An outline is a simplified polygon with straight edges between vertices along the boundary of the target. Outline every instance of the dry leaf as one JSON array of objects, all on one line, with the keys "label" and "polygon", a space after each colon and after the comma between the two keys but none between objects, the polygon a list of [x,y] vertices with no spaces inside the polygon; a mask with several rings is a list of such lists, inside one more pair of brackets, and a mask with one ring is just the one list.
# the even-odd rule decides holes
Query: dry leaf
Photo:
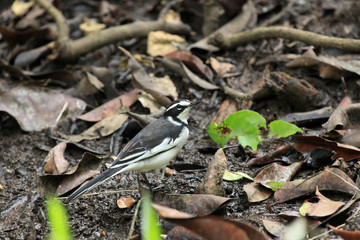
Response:
[{"label": "dry leaf", "polygon": [[90,19],[86,18],[85,17],[83,23],[79,25],[80,30],[86,35],[88,35],[92,33],[94,33],[106,28],[106,26],[105,24],[101,24],[94,21]]},{"label": "dry leaf", "polygon": [[64,152],[66,148],[66,142],[61,142],[49,151],[49,152],[45,159],[46,164],[44,167],[45,172],[49,174],[58,175],[56,174],[61,174],[66,171],[69,165],[68,161],[64,158]]},{"label": "dry leaf", "polygon": [[135,202],[135,200],[131,197],[120,197],[117,201],[117,206],[122,209],[126,208],[130,208]]},{"label": "dry leaf", "polygon": [[27,1],[29,2],[19,0],[15,0],[12,5],[11,8],[15,15],[20,16],[24,15],[33,5],[35,3],[32,1]]},{"label": "dry leaf", "polygon": [[0,111],[5,111],[16,119],[20,126],[25,131],[40,131],[46,128],[55,127],[59,115],[63,110],[64,105],[67,105],[67,116],[71,118],[75,117],[85,110],[86,103],[80,99],[74,98],[59,91],[53,90],[46,88],[19,86],[13,88],[6,92],[0,94]]},{"label": "dry leaf", "polygon": [[147,47],[147,53],[152,56],[163,56],[169,53],[173,52],[177,50],[177,48],[173,43],[173,42],[183,44],[186,42],[185,39],[177,35],[175,35],[161,31],[151,31],[153,32],[149,32],[148,36]]},{"label": "dry leaf", "polygon": [[210,64],[213,69],[217,74],[219,76],[223,76],[224,74],[229,72],[235,65],[228,63],[224,62],[220,62],[214,58],[212,57],[210,57]]},{"label": "dry leaf", "polygon": [[316,198],[317,202],[313,202],[313,199],[307,200],[306,199],[299,211],[302,216],[323,217],[329,216],[330,215],[334,213],[340,208],[345,205],[344,204],[344,203],[340,201],[333,201],[327,198],[321,194],[318,188],[317,186],[316,189]]}]

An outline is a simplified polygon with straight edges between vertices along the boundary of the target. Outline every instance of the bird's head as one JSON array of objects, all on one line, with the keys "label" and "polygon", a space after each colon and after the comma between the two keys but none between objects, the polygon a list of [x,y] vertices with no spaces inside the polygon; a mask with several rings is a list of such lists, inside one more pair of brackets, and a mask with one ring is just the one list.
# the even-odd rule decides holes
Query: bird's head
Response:
[{"label": "bird's head", "polygon": [[199,103],[200,102],[195,102],[193,103],[188,100],[184,99],[180,99],[171,103],[167,109],[165,110],[164,117],[170,117],[174,119],[178,119],[184,123],[188,124],[187,123],[189,112],[193,106]]}]

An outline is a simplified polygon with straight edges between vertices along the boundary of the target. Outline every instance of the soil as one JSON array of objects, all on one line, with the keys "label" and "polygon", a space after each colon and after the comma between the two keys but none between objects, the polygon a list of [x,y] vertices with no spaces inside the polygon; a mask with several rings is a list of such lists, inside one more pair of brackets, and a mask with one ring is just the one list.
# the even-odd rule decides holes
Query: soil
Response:
[{"label": "soil", "polygon": [[[44,191],[39,177],[44,175],[44,160],[49,150],[56,145],[52,129],[39,132],[23,132],[14,119],[5,113],[0,113],[0,209],[1,213],[0,226],[0,239],[45,239],[49,232],[49,226],[46,215]],[[137,173],[129,172],[115,177],[95,189],[101,194],[85,196],[66,205],[74,239],[127,239],[136,205],[140,198],[137,182]],[[169,167],[177,169],[176,175],[166,177],[166,183],[173,193],[183,194],[195,192],[195,188],[201,183],[209,161],[213,158],[217,146],[211,142],[206,132],[206,126],[210,123],[226,96],[222,91],[207,91],[183,81],[179,76],[172,76],[181,97],[192,100],[201,99],[202,103],[192,111],[189,122],[190,136],[188,141]],[[297,1],[290,12],[281,18],[278,24],[290,24],[296,27],[326,35],[359,39],[360,31],[358,27],[360,4],[352,1],[341,3],[334,1],[322,1]],[[277,39],[266,41],[261,41],[242,46],[233,51],[225,51],[219,55],[237,64],[236,70],[248,76],[247,83],[240,82],[241,76],[235,77],[232,83],[234,88],[243,89],[244,85],[257,84],[257,78],[264,71],[265,65],[258,66],[250,63],[255,59],[261,59],[266,55],[292,53],[302,53],[304,44]],[[297,211],[303,200],[273,205],[269,202],[249,203],[242,186],[249,182],[245,180],[236,182],[224,182],[226,197],[238,199],[225,207],[224,216],[247,221],[264,231],[261,218],[272,218],[275,213],[292,210]],[[328,98],[323,105],[335,107],[345,95],[340,81],[325,80],[319,79],[317,70],[313,68],[290,70],[286,70],[281,62],[270,65],[270,71],[291,71],[291,75],[300,78],[304,76],[313,81],[320,91],[325,92]],[[294,107],[275,97],[248,104],[249,109],[257,111],[270,121],[295,111]],[[257,154],[249,149],[237,146],[224,149],[228,160],[228,170],[241,171],[253,176],[261,169],[257,167],[248,167],[245,163]],[[105,48],[110,54],[101,56],[89,54],[78,61],[78,68],[82,64],[101,64],[108,68],[111,61],[117,61],[120,54],[114,47]],[[276,12],[279,5],[274,1],[255,1],[260,22]],[[81,143],[98,152],[109,153],[111,136]],[[70,163],[70,168],[80,160],[84,150],[68,143],[65,157]],[[358,76],[346,79],[347,93],[355,103],[359,101]],[[124,20],[137,17],[147,11],[146,18],[151,18],[153,13],[146,9],[136,12],[136,4],[127,3],[125,11]],[[120,209],[117,205],[117,200],[122,196],[131,196],[137,201],[130,209]],[[158,179],[158,174],[150,172],[147,177],[155,188],[155,192],[169,191]],[[146,40],[139,40],[134,43],[128,43],[131,51],[145,54]],[[360,218],[354,218],[346,224],[345,229],[360,231]],[[270,141],[260,145],[259,150],[263,152],[274,150],[276,144]],[[320,124],[306,125],[305,132],[313,131],[319,134]],[[313,173],[317,169],[306,169],[300,177],[305,177]],[[171,225],[161,221],[165,233],[171,229]],[[140,220],[136,220],[135,234],[140,234]],[[104,160],[102,169],[113,160],[109,158]],[[131,108],[135,112],[142,107],[137,103]],[[63,4],[61,11],[66,12],[71,10]],[[247,107],[239,101],[239,107]],[[330,235],[330,239],[337,239],[335,235]],[[182,170],[186,166],[190,166],[189,170]],[[87,63],[93,57],[97,60]],[[156,71],[169,71],[161,68]],[[127,137],[121,146],[128,142]],[[203,168],[194,169],[195,165]],[[113,3],[120,8],[119,3]],[[119,191],[114,194],[109,191]]]}]

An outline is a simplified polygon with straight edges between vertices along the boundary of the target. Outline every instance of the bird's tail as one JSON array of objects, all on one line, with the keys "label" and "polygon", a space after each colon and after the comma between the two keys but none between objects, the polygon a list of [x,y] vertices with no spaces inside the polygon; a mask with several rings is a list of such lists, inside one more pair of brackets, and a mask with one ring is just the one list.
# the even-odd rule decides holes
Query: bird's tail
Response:
[{"label": "bird's tail", "polygon": [[94,178],[83,185],[81,186],[66,199],[65,203],[68,203],[73,200],[77,198],[83,194],[89,191],[105,181],[110,178],[119,173],[121,173],[121,169],[123,168],[109,168],[103,172],[99,175]]}]

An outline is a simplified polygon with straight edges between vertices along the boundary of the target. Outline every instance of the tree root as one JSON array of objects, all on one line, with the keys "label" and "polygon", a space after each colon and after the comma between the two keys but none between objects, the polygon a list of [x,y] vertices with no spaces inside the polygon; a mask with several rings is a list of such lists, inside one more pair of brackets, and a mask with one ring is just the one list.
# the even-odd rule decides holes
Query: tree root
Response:
[{"label": "tree root", "polygon": [[255,29],[242,32],[235,34],[231,34],[225,35],[220,33],[209,39],[209,43],[222,48],[229,49],[234,48],[240,45],[255,41],[262,39],[281,38],[297,41],[300,41],[305,43],[316,47],[333,48],[339,49],[345,51],[360,52],[360,40],[325,36],[307,31],[287,27],[277,26],[273,26],[269,27],[260,27]]},{"label": "tree root", "polygon": [[161,20],[157,21],[148,21],[150,22],[137,21],[132,23],[119,26],[111,27],[76,40],[70,40],[69,35],[69,30],[65,19],[61,12],[54,7],[48,0],[36,0],[34,1],[44,8],[47,12],[53,16],[58,27],[59,33],[57,40],[56,49],[53,49],[56,54],[57,60],[64,61],[73,61],[89,52],[109,44],[133,38],[146,37],[150,31],[163,31],[176,34],[185,35],[190,33],[191,29],[188,25],[176,22],[166,22]]}]

